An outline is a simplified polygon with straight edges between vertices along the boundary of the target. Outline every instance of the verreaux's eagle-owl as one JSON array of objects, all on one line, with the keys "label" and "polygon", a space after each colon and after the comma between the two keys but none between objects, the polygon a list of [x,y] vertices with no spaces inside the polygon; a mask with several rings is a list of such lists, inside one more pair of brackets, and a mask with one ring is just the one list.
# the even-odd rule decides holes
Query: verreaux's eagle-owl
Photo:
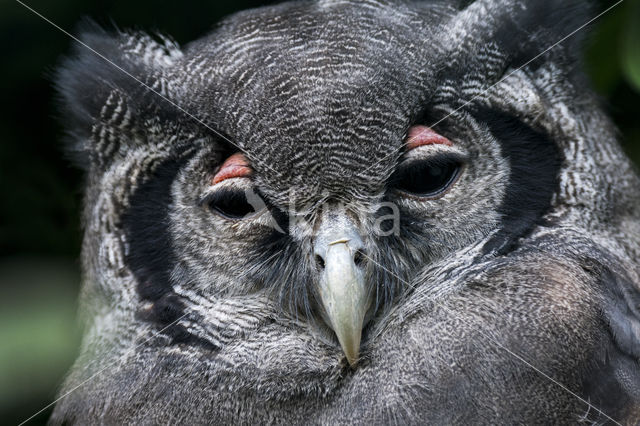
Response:
[{"label": "verreaux's eagle-owl", "polygon": [[593,16],[583,1],[449,0],[419,1],[298,1],[236,14],[222,21],[212,33],[181,48],[169,39],[136,32],[109,33],[95,27],[84,32],[82,40],[103,58],[79,43],[57,77],[75,160],[87,171],[84,219],[82,308],[86,326],[81,353],[65,383],[51,421],[84,424],[323,423],[521,424],[587,421],[633,423],[640,421],[640,182],[579,67],[580,33],[554,45]]}]

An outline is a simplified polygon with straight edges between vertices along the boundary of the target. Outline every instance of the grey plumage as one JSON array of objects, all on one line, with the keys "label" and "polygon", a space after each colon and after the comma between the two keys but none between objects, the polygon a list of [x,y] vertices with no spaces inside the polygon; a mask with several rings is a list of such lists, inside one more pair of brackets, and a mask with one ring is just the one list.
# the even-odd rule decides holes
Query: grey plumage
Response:
[{"label": "grey plumage", "polygon": [[[636,423],[640,420],[640,210],[640,181],[579,69],[578,38],[572,38],[528,64],[532,58],[589,19],[583,2],[449,1],[297,1],[241,13],[224,20],[211,34],[182,48],[169,39],[128,32],[112,34],[91,27],[82,38],[126,73],[79,46],[60,71],[58,83],[70,130],[70,149],[87,174],[84,220],[82,309],[86,327],[81,353],[62,390],[51,423],[378,423],[562,423],[578,421]],[[317,231],[335,215],[353,223],[362,241],[362,273],[371,298],[357,364],[350,366],[324,312],[314,231],[305,233],[304,222]],[[406,196],[398,185],[404,167],[429,161],[436,149],[465,163],[448,192],[428,199]],[[250,188],[265,205],[265,213],[231,221],[207,207]],[[223,161],[240,149],[251,167],[251,176],[210,184]],[[414,125],[431,126],[454,144],[408,149],[407,134]],[[383,236],[373,231],[377,220],[387,213],[380,203],[395,205],[399,214],[398,232]],[[336,213],[340,203],[349,213]]]}]

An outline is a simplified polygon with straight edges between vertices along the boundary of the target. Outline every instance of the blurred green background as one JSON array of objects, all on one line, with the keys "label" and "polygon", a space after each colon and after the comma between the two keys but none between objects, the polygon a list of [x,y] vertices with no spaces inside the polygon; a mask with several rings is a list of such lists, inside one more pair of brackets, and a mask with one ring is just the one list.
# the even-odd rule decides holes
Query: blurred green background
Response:
[{"label": "blurred green background", "polygon": [[[79,276],[78,256],[81,237],[79,217],[81,198],[82,175],[66,161],[60,149],[61,129],[55,118],[55,101],[49,77],[63,55],[69,50],[70,38],[15,1],[1,0],[0,5],[0,40],[5,47],[0,74],[0,92],[3,96],[0,118],[0,191],[2,202],[0,210],[0,419],[7,424],[20,423],[52,401],[58,386],[76,354],[80,338],[75,318]],[[620,129],[623,146],[636,163],[640,164],[640,45],[640,0],[626,0],[591,26],[587,41],[586,64],[594,86],[602,98],[602,102]],[[270,3],[265,1],[236,0],[231,2],[193,0],[186,2],[129,1],[25,0],[26,4],[71,33],[81,17],[89,16],[108,28],[115,22],[120,28],[138,28],[171,34],[178,42],[185,43],[203,34],[220,18],[236,10]],[[50,411],[45,411],[28,423],[44,424]],[[615,2],[600,1],[601,11]]]}]

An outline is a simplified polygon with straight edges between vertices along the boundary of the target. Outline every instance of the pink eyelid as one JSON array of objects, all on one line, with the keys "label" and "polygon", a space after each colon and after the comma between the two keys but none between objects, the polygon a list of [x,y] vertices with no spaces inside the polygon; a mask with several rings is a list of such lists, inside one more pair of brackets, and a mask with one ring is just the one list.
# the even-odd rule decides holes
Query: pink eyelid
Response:
[{"label": "pink eyelid", "polygon": [[214,185],[227,179],[239,177],[247,177],[251,175],[252,171],[245,157],[242,153],[235,153],[227,158],[213,177],[211,182]]},{"label": "pink eyelid", "polygon": [[426,126],[421,125],[411,126],[409,130],[406,144],[407,150],[409,150],[426,145],[433,145],[437,144],[449,146],[453,146],[453,143],[448,139]]}]

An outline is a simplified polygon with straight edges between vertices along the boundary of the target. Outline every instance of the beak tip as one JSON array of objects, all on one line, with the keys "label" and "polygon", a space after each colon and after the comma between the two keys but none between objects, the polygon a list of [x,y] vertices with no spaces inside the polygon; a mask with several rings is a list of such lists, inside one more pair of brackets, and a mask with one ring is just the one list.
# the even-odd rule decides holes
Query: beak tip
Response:
[{"label": "beak tip", "polygon": [[[343,353],[351,367],[355,367],[359,360],[360,338],[359,333],[357,333],[357,337],[350,341],[346,342],[339,338],[341,345]],[[356,337],[355,335],[351,337]]]},{"label": "beak tip", "polygon": [[346,358],[350,366],[350,367],[355,368],[359,360],[358,354],[357,354],[349,356],[350,355],[346,355]]}]

